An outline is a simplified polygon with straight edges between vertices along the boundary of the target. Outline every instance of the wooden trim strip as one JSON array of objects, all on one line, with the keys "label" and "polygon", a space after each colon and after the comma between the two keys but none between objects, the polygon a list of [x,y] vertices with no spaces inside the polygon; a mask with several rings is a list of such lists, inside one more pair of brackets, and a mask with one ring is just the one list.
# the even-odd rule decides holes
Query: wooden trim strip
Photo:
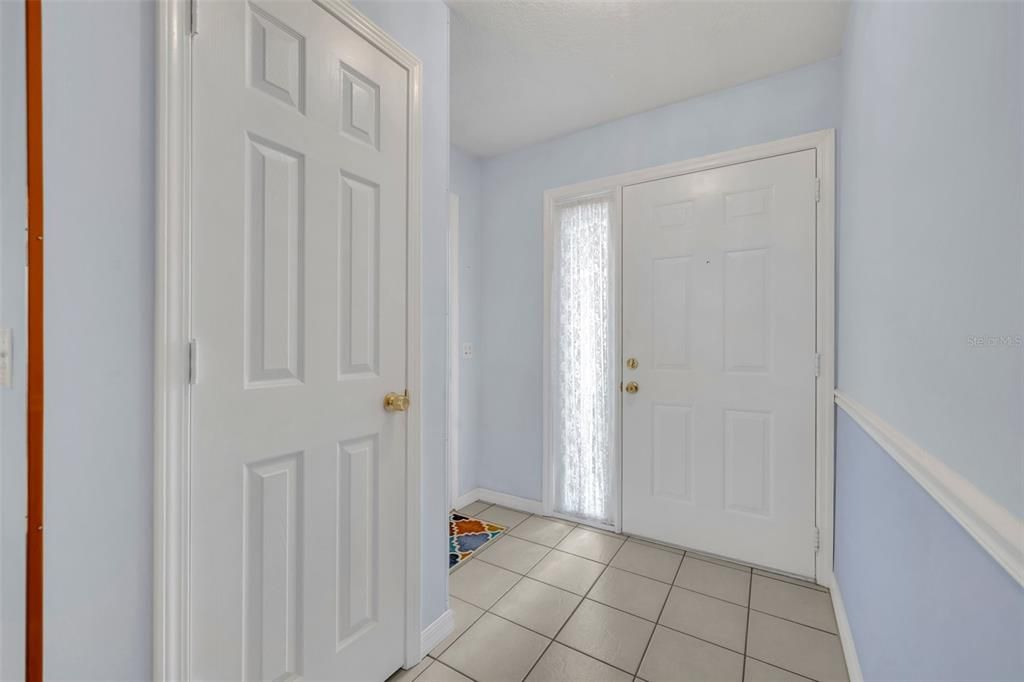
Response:
[{"label": "wooden trim strip", "polygon": [[43,446],[44,379],[43,296],[43,227],[43,149],[41,0],[25,0],[26,28],[27,200],[27,536],[26,583],[26,682],[43,682],[43,495],[44,491]]}]

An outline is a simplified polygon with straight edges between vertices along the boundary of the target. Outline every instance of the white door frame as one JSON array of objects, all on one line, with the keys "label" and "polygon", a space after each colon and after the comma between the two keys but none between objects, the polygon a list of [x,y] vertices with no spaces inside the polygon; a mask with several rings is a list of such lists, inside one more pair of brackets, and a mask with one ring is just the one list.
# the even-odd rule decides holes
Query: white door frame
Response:
[{"label": "white door frame", "polygon": [[[821,360],[816,387],[815,519],[819,532],[819,549],[815,561],[816,582],[826,586],[832,586],[834,521],[835,341],[835,130],[827,129],[780,140],[548,190],[544,195],[545,267],[544,302],[544,513],[551,513],[554,504],[553,415],[550,408],[552,354],[554,350],[550,310],[554,238],[557,228],[556,208],[562,203],[590,195],[606,194],[611,196],[616,214],[613,223],[621,232],[621,193],[624,186],[722,167],[807,150],[815,150],[820,192],[816,215],[816,348]],[[615,401],[616,467],[620,477],[614,486],[619,492],[618,520],[621,525],[621,393]],[[614,316],[620,326],[613,353],[617,373],[621,368],[619,342],[621,338],[620,292],[613,298]],[[621,257],[615,252],[613,280],[621,283]],[[621,244],[621,235],[615,235],[614,244]]]},{"label": "white door frame", "polygon": [[459,245],[459,197],[455,192],[449,192],[448,269],[448,328],[447,418],[446,435],[448,478],[448,509],[453,509],[459,496],[459,442],[460,348]]},{"label": "white door frame", "polygon": [[[158,4],[157,56],[157,226],[154,389],[154,649],[153,674],[156,681],[189,679],[189,491],[190,398],[189,383],[190,291],[189,262],[191,147],[191,38],[193,5],[187,0],[166,0]],[[407,388],[413,399],[407,418],[405,521],[406,536],[404,660],[407,667],[421,660],[420,625],[420,520],[421,374],[421,103],[422,63],[344,0],[315,0],[318,4],[407,70],[409,81],[408,128]],[[198,7],[198,31],[202,31],[202,6]]]}]

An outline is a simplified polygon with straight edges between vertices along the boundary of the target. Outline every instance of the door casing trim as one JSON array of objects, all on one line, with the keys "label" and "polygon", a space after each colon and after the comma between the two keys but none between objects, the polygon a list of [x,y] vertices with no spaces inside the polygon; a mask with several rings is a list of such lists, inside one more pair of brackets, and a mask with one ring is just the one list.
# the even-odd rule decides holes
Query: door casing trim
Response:
[{"label": "door casing trim", "polygon": [[[544,273],[544,348],[543,389],[544,413],[543,444],[543,502],[545,514],[559,516],[553,512],[554,438],[551,409],[552,332],[550,304],[554,233],[557,227],[555,209],[565,202],[588,196],[609,195],[619,219],[613,222],[621,232],[621,194],[625,186],[808,150],[815,150],[820,193],[816,214],[816,348],[821,358],[815,393],[815,517],[819,535],[819,550],[815,557],[815,579],[818,584],[831,587],[833,580],[834,520],[835,344],[835,129],[826,129],[779,140],[547,190],[544,195],[545,268]],[[615,399],[616,467],[620,480],[615,482],[618,498],[616,530],[621,530],[621,474],[622,466],[620,401]],[[620,372],[621,320],[621,290],[620,286],[614,299],[618,336],[614,345],[616,381]],[[617,252],[613,257],[615,283],[620,281],[621,258]],[[615,236],[616,247],[621,241],[621,235]]]},{"label": "door casing trim", "polygon": [[448,472],[447,497],[447,508],[453,509],[460,490],[459,430],[460,412],[460,378],[461,374],[460,293],[459,244],[460,234],[459,195],[449,190],[448,197],[448,206],[449,218],[448,226],[447,319],[448,328],[446,376],[447,399],[446,451]]},{"label": "door casing trim", "polygon": [[[189,263],[191,147],[191,3],[187,0],[167,0],[158,4],[157,48],[157,182],[154,381],[154,585],[153,677],[158,681],[190,680],[189,653],[189,454],[190,432],[189,419],[188,348],[190,337],[190,290]],[[413,400],[407,415],[405,518],[406,537],[405,580],[404,666],[411,667],[421,660],[420,594],[421,514],[421,322],[422,62],[354,8],[348,0],[314,0],[407,71],[409,79],[408,117],[407,316],[407,389]]]}]

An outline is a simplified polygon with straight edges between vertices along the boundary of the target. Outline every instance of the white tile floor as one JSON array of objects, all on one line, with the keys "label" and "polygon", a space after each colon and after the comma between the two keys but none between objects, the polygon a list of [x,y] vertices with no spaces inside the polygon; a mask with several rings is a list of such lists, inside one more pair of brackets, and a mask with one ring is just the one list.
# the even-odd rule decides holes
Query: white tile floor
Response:
[{"label": "white tile floor", "polygon": [[818,586],[723,560],[478,502],[458,511],[509,526],[508,532],[457,569],[450,578],[451,607],[455,613],[456,630],[414,669],[397,672],[389,682],[604,682],[759,682],[848,680],[828,591]]}]

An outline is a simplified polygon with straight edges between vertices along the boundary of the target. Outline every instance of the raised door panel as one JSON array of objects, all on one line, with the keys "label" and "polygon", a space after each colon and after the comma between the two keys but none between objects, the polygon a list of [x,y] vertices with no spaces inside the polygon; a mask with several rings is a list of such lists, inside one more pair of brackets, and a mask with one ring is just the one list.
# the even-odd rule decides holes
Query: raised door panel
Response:
[{"label": "raised door panel", "polygon": [[338,377],[376,373],[379,354],[379,308],[380,228],[379,215],[380,188],[376,184],[342,173],[339,177],[340,234],[339,243],[339,346]]},{"label": "raised door panel", "polygon": [[304,490],[303,481],[303,452],[299,452],[246,465],[244,478],[243,551],[243,678],[247,680],[285,680],[300,676],[302,657],[302,554]]},{"label": "raised door panel", "polygon": [[688,502],[693,501],[693,437],[692,410],[689,406],[661,404],[653,404],[652,409],[652,425],[651,440],[652,446],[651,491],[654,496],[672,498],[679,501]]},{"label": "raised door panel", "polygon": [[247,6],[249,14],[247,42],[247,69],[248,85],[303,113],[305,109],[305,89],[306,51],[305,38],[274,15],[250,2]]},{"label": "raised door panel", "polygon": [[690,256],[689,257],[659,258],[653,261],[651,294],[652,298],[653,360],[656,369],[687,369],[690,363],[690,326],[692,287],[691,283],[692,269]]},{"label": "raised door panel", "polygon": [[340,103],[340,132],[377,149],[380,148],[379,132],[380,122],[380,89],[379,85],[360,73],[351,66],[343,62],[339,62],[341,91],[339,99]]},{"label": "raised door panel", "polygon": [[336,531],[337,549],[336,650],[341,651],[377,622],[379,602],[380,549],[379,440],[375,435],[339,443],[337,450],[337,524]]},{"label": "raised door panel", "polygon": [[304,258],[304,156],[300,153],[250,133],[247,140],[246,245],[246,377],[248,385],[285,384],[299,383],[303,380],[305,279]]},{"label": "raised door panel", "polygon": [[770,371],[769,298],[769,249],[764,249],[737,250],[724,253],[723,332],[725,367],[726,372],[764,373]]},{"label": "raised door panel", "polygon": [[724,422],[725,426],[725,505],[727,509],[766,516],[771,515],[772,449],[772,427],[773,415],[769,412],[742,410],[726,410]]}]

